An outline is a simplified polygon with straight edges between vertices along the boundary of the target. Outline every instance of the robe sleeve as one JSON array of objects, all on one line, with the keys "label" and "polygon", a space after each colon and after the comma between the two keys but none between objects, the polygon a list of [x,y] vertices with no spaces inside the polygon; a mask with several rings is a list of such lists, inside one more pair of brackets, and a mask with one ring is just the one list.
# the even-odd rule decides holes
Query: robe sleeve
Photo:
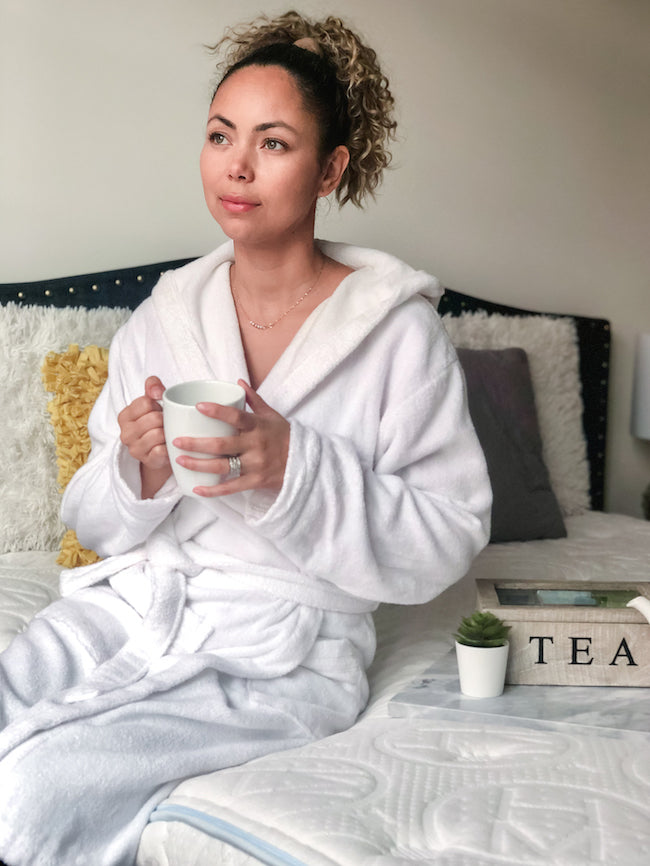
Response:
[{"label": "robe sleeve", "polygon": [[403,357],[391,360],[391,367],[402,371],[394,387],[385,390],[373,461],[361,459],[351,439],[325,433],[292,419],[289,457],[283,488],[272,504],[251,498],[246,520],[271,540],[303,571],[331,582],[352,595],[378,602],[419,603],[429,600],[467,573],[472,561],[488,541],[492,495],[484,457],[469,416],[463,372],[453,349],[440,329],[438,348],[412,346],[410,339],[401,339]]},{"label": "robe sleeve", "polygon": [[[148,374],[140,347],[145,345],[146,316],[138,309],[112,340],[109,357],[109,377],[90,415],[88,427],[91,443],[91,451],[88,461],[73,477],[67,487],[62,501],[62,519],[67,526],[74,529],[81,543],[103,557],[126,552],[143,543],[151,533],[169,514],[181,496],[174,482],[167,482],[153,499],[142,500],[139,462],[130,456],[120,440],[120,430],[117,417],[123,408],[143,393],[145,380]],[[128,338],[138,329],[142,329],[139,339]]]}]

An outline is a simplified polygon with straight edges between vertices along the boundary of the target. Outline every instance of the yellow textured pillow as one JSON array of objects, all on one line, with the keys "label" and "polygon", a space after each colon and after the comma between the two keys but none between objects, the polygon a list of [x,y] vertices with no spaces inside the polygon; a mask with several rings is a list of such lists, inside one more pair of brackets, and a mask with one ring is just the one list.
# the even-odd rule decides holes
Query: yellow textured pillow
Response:
[{"label": "yellow textured pillow", "polygon": [[[49,352],[41,369],[45,389],[55,395],[47,405],[55,435],[59,487],[62,493],[73,475],[86,461],[90,451],[90,441],[87,427],[88,417],[108,375],[108,349],[94,345],[86,346],[82,351],[77,344],[71,344],[64,353]],[[57,562],[69,568],[98,561],[97,554],[82,547],[73,530],[68,530],[63,537]]]}]

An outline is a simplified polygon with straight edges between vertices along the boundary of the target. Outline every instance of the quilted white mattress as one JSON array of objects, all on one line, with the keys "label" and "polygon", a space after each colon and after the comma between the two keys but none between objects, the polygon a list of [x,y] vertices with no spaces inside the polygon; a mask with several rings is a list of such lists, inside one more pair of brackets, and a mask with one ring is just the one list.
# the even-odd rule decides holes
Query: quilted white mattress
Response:
[{"label": "quilted white mattress", "polygon": [[439,723],[430,719],[414,719],[407,725],[394,718],[366,719],[345,735],[339,735],[303,750],[269,757],[256,766],[227,771],[216,781],[208,777],[181,786],[171,803],[160,808],[160,820],[146,828],[147,855],[141,864],[246,864],[257,861],[225,853],[224,845],[209,839],[211,833],[257,856],[262,863],[365,866],[399,866],[414,861],[447,866],[477,866],[481,864],[541,864],[646,866],[650,859],[650,748],[640,749],[633,742],[559,733]]},{"label": "quilted white mattress", "polygon": [[586,728],[545,730],[480,721],[454,722],[433,718],[392,718],[387,711],[389,699],[450,648],[450,634],[461,612],[466,614],[474,604],[474,577],[491,577],[647,580],[650,557],[650,525],[630,518],[593,513],[568,519],[569,539],[492,546],[482,554],[471,574],[432,604],[416,608],[380,608],[377,619],[380,648],[371,672],[372,702],[362,719],[349,731],[307,746],[185,782],[157,809],[143,835],[138,866],[367,866],[403,866],[414,861],[442,866],[592,866],[646,866],[650,861],[650,733],[596,733]]},{"label": "quilted white mattress", "polygon": [[[475,576],[618,580],[647,580],[650,557],[650,524],[624,517],[593,513],[568,519],[569,539],[490,546],[478,559],[470,575],[430,605],[411,608],[384,606],[377,613],[379,649],[371,671],[372,700],[362,719],[351,730],[306,747],[184,782],[159,808],[143,834],[138,866],[386,866],[405,866],[413,861],[441,866],[618,866],[646,866],[650,861],[650,734],[597,734],[587,728],[544,730],[471,720],[458,723],[436,718],[399,718],[388,715],[388,700],[450,648],[450,631],[474,603]],[[55,553],[9,553],[0,557],[0,650],[39,609],[59,594]]]}]

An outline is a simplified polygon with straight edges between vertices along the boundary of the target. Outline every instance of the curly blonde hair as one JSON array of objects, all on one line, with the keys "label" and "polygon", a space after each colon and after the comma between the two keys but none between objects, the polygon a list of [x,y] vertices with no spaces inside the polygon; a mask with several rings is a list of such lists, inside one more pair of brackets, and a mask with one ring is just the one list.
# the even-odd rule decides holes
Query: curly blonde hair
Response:
[{"label": "curly blonde hair", "polygon": [[[350,162],[335,194],[340,206],[349,201],[361,208],[367,195],[373,196],[391,159],[388,143],[394,138],[397,125],[393,117],[394,102],[387,79],[380,69],[375,51],[366,45],[339,18],[330,16],[321,21],[311,21],[293,10],[272,19],[263,15],[249,23],[230,28],[216,45],[209,47],[215,53],[224,52],[224,58],[217,67],[222,73],[221,83],[236,70],[248,65],[281,65],[295,78],[309,108],[317,115],[321,123],[323,156],[342,143],[349,149]],[[309,39],[316,43],[318,54],[307,48],[294,46],[295,41]],[[329,91],[324,81],[328,74],[334,80],[336,93]],[[291,46],[275,50],[272,46]]]}]

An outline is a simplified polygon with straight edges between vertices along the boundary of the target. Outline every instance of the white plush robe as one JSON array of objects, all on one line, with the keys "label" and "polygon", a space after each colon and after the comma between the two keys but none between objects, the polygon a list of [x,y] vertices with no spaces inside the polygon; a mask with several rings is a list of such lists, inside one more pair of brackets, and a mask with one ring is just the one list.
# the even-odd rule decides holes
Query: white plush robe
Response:
[{"label": "white plush robe", "polygon": [[[57,863],[130,864],[147,811],[181,778],[326,734],[351,724],[368,696],[364,672],[375,649],[370,613],[381,600],[413,604],[431,599],[463,575],[488,538],[491,495],[483,455],[468,417],[462,371],[431,302],[441,293],[436,280],[381,252],[322,242],[322,251],[355,270],[310,316],[257,391],[261,397],[291,422],[290,447],[283,488],[277,495],[258,490],[204,501],[181,496],[172,478],[153,500],[140,500],[139,466],[120,443],[117,414],[143,392],[145,377],[157,374],[166,386],[191,378],[248,379],[228,277],[231,244],[164,277],[117,335],[111,345],[109,379],[91,415],[92,456],[71,482],[64,497],[63,516],[84,543],[106,558],[102,563],[63,574],[63,602],[45,612],[2,659],[4,730],[0,736],[0,771],[17,781],[0,804],[0,854],[15,866]],[[51,841],[56,819],[50,816],[46,856],[29,776],[36,761],[65,752],[85,721],[101,731],[112,758],[104,801],[121,800],[136,818],[97,822],[98,806],[88,806],[76,826],[76,842]],[[140,767],[138,796],[130,802],[134,754],[143,751],[158,768],[150,776]],[[50,646],[53,674],[44,685],[36,672]],[[18,838],[15,827],[33,815],[33,833]],[[52,778],[51,797],[67,778],[63,765]],[[176,736],[191,747],[192,759],[174,750]],[[160,700],[177,710],[161,714]],[[142,741],[143,718],[152,732]],[[219,708],[211,716],[205,701]],[[37,679],[26,689],[17,683]]]}]

